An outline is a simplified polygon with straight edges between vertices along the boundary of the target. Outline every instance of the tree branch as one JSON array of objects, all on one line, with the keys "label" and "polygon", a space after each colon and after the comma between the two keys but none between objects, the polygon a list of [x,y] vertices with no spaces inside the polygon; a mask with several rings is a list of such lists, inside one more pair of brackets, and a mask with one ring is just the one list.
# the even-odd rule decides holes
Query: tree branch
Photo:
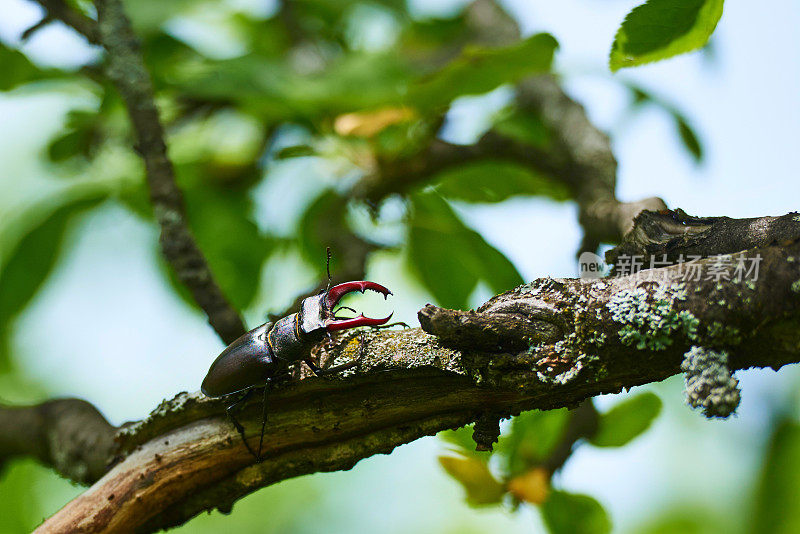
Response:
[{"label": "tree branch", "polygon": [[[270,395],[264,462],[256,465],[224,413],[224,403],[195,394],[183,393],[161,405],[147,419],[121,429],[116,436],[118,462],[86,492],[41,525],[42,531],[101,530],[151,531],[183,523],[201,511],[217,508],[227,512],[237,499],[267,484],[313,472],[348,469],[361,459],[433,433],[472,422],[488,413],[508,416],[524,410],[577,406],[586,398],[664,379],[681,371],[681,361],[692,346],[726,350],[730,368],[777,367],[800,360],[800,240],[780,246],[768,246],[731,255],[732,260],[762,256],[757,280],[721,284],[712,278],[686,281],[680,265],[643,271],[635,275],[597,280],[541,279],[493,298],[470,315],[428,306],[419,313],[423,330],[349,332],[317,347],[314,352],[327,366],[356,361],[358,365],[341,376],[293,380],[276,387]],[[580,419],[547,469],[556,470],[577,439],[591,430],[589,413]],[[241,417],[253,446],[260,432],[260,401],[246,405]],[[520,324],[548,323],[552,328],[545,337],[532,337]],[[488,330],[491,339],[509,338],[498,344],[475,345],[474,341],[493,323],[507,326]],[[698,261],[699,265],[710,268],[714,258]]]},{"label": "tree branch", "polygon": [[108,423],[96,408],[87,402],[76,399],[56,399],[34,406],[22,407],[0,406],[0,464],[17,456],[31,456],[68,478],[83,484],[94,482],[106,472],[113,448],[113,439],[117,429]]},{"label": "tree branch", "polygon": [[800,214],[793,212],[782,216],[736,219],[725,217],[697,217],[688,215],[681,210],[644,211],[636,217],[634,230],[627,233],[619,245],[606,253],[606,263],[615,263],[622,256],[643,258],[646,268],[651,258],[672,263],[721,254],[727,254],[747,249],[791,242],[800,238]]},{"label": "tree branch", "polygon": [[[42,21],[59,20],[85,37],[91,44],[99,44],[99,34],[96,21],[76,11],[68,5],[62,0],[34,0],[38,3],[45,9],[46,14]],[[27,30],[25,33],[30,35],[35,29],[37,25]]]},{"label": "tree branch", "polygon": [[96,0],[99,41],[107,52],[106,73],[119,92],[128,110],[136,138],[136,148],[144,161],[151,200],[157,220],[161,228],[160,241],[162,251],[178,278],[190,291],[195,301],[205,312],[211,325],[227,345],[245,332],[244,325],[236,310],[228,302],[217,284],[205,259],[188,227],[181,193],[175,181],[174,168],[168,156],[162,127],[154,100],[151,80],[142,60],[138,41],[125,14],[121,0]]}]

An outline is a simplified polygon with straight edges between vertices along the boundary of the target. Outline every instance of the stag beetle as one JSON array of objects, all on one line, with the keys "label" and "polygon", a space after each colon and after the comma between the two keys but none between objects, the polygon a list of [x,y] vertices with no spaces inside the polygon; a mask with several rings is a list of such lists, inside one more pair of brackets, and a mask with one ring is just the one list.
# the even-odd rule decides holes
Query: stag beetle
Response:
[{"label": "stag beetle", "polygon": [[[361,314],[351,318],[337,318],[334,308],[345,295],[352,292],[370,290],[380,293],[386,298],[393,293],[385,287],[372,281],[350,281],[331,287],[302,301],[300,311],[279,319],[274,323],[268,322],[248,332],[230,344],[213,362],[201,386],[201,390],[206,396],[216,398],[230,398],[238,394],[242,395],[225,409],[247,448],[256,459],[260,462],[266,419],[267,389],[273,379],[286,372],[291,364],[304,361],[316,375],[342,370],[346,365],[322,371],[310,358],[309,349],[331,332],[366,326],[382,326],[390,320],[391,314],[384,318],[369,318]],[[262,426],[258,452],[253,451],[246,439],[244,429],[234,415],[233,410],[244,402],[257,387],[264,387],[264,399],[262,407]],[[355,310],[342,306],[337,311],[344,309]]]}]

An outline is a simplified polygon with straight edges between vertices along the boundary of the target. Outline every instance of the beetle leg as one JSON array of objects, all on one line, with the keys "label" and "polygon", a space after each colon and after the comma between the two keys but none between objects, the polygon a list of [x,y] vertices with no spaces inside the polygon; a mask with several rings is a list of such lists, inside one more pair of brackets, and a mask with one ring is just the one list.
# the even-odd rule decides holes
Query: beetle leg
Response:
[{"label": "beetle leg", "polygon": [[335,374],[355,367],[358,363],[357,361],[353,361],[343,364],[325,369],[323,369],[315,363],[310,359],[310,358],[303,360],[306,364],[317,377],[326,375]]},{"label": "beetle leg", "polygon": [[256,456],[257,463],[261,463],[262,460],[261,455],[264,435],[267,418],[267,395],[269,388],[270,390],[271,381],[267,381],[264,387],[262,406],[262,421],[260,437],[257,458]]},{"label": "beetle leg", "polygon": [[251,396],[254,390],[253,389],[249,389],[238,399],[228,406],[226,408],[226,413],[229,418],[240,435],[243,442],[248,451],[258,460],[259,457],[252,448],[247,441],[244,428],[235,416],[234,413],[239,411],[241,407]]}]

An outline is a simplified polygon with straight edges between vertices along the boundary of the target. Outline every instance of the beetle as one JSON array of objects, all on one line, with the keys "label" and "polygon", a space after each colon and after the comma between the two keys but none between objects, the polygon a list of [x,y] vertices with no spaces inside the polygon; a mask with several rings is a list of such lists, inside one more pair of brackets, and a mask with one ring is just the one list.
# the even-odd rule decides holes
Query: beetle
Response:
[{"label": "beetle", "polygon": [[[267,392],[272,381],[286,373],[290,365],[304,361],[316,375],[343,370],[348,364],[323,371],[310,359],[309,350],[328,333],[364,326],[380,326],[388,322],[393,314],[383,318],[370,318],[361,314],[351,318],[337,318],[334,308],[346,294],[356,291],[363,293],[367,290],[378,292],[386,298],[393,293],[385,287],[372,281],[350,281],[329,288],[302,300],[300,310],[274,322],[268,322],[244,334],[225,348],[212,364],[201,386],[202,393],[208,397],[230,399],[238,395],[242,395],[227,406],[226,411],[250,453],[260,462],[266,419]],[[264,398],[262,408],[262,426],[258,452],[253,451],[246,439],[244,429],[232,412],[245,401],[259,387],[264,387]]]}]

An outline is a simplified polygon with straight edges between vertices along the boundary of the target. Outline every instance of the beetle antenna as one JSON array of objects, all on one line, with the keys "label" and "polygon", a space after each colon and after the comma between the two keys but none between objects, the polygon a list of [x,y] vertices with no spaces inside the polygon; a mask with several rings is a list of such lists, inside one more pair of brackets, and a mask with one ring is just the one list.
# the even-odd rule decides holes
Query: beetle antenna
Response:
[{"label": "beetle antenna", "polygon": [[328,284],[327,283],[326,295],[330,289],[331,285],[331,280],[332,280],[330,272],[330,262],[332,255],[330,246],[326,246],[326,268]]}]

